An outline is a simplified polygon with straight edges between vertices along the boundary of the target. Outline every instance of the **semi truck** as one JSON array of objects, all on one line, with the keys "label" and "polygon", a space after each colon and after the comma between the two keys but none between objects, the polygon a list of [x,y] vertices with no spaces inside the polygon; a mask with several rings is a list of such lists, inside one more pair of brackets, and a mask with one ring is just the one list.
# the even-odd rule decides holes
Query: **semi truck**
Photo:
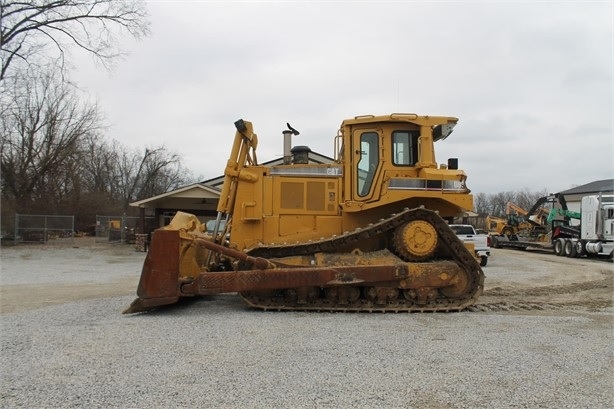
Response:
[{"label": "semi truck", "polygon": [[[521,249],[534,248],[553,251],[555,255],[568,257],[597,256],[612,259],[614,247],[614,195],[599,195],[588,195],[581,199],[581,212],[573,212],[566,209],[554,208],[548,218],[550,227],[547,240],[541,240],[532,241],[522,240],[517,236],[499,236],[493,237],[493,248],[510,248]],[[573,226],[569,223],[569,219],[579,219],[581,225]]]},{"label": "semi truck", "polygon": [[614,195],[592,195],[583,197],[581,203],[581,212],[580,237],[566,238],[558,238],[554,246],[563,249],[556,255],[570,257],[593,256],[600,256],[612,259],[614,247]]}]

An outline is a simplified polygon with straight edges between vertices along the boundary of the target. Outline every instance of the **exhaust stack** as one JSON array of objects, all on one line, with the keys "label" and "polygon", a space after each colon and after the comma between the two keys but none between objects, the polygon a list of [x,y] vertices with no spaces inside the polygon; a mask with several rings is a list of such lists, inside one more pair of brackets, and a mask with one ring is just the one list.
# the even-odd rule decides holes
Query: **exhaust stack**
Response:
[{"label": "exhaust stack", "polygon": [[292,144],[292,135],[297,135],[297,136],[301,133],[295,129],[288,123],[287,124],[288,130],[281,131],[284,136],[283,163],[285,165],[292,164],[292,154],[291,150]]}]

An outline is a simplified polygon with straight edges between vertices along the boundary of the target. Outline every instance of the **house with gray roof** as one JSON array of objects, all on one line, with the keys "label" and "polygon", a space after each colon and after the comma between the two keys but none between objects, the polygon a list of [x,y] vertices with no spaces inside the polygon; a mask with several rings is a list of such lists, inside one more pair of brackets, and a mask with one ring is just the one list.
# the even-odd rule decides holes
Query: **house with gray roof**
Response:
[{"label": "house with gray roof", "polygon": [[582,197],[590,195],[596,195],[600,194],[607,195],[614,195],[614,179],[606,179],[595,181],[582,185],[574,187],[558,193],[564,196],[569,210],[579,212],[580,210]]}]

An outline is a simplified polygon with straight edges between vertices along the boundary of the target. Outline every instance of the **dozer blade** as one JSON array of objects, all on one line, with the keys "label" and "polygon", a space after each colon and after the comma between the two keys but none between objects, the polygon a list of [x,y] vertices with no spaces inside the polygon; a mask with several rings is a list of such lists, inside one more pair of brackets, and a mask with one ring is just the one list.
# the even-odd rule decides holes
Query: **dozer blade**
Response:
[{"label": "dozer blade", "polygon": [[127,309],[123,311],[124,314],[141,312],[150,310],[158,306],[166,305],[176,303],[179,298],[179,285],[178,278],[179,274],[180,248],[180,238],[176,231],[167,231],[159,230],[154,233],[152,241],[144,263],[137,291],[138,296]]}]

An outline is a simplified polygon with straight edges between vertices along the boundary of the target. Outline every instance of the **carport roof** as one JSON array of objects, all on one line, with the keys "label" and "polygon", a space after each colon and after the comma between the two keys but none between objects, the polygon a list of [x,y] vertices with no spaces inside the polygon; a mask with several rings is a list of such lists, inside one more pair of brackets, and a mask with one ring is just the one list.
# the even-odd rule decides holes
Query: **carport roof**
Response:
[{"label": "carport roof", "polygon": [[187,186],[136,202],[130,203],[130,206],[134,207],[149,208],[154,208],[159,207],[158,204],[163,202],[170,198],[181,199],[212,199],[216,204],[221,192],[219,189],[212,187],[201,182],[193,184]]}]

